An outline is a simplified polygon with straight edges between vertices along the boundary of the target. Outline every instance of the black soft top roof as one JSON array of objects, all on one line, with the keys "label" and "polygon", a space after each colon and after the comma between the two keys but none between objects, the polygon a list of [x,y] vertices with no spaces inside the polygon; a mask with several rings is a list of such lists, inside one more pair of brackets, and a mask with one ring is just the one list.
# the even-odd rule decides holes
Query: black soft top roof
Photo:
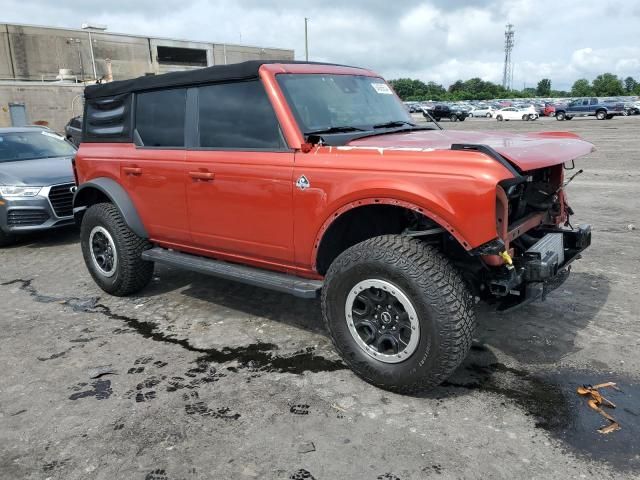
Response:
[{"label": "black soft top roof", "polygon": [[117,81],[104,84],[89,85],[85,89],[84,94],[87,99],[113,96],[137,91],[180,86],[192,85],[210,82],[238,80],[257,78],[259,68],[264,64],[272,64],[277,63],[285,65],[296,64],[335,65],[326,63],[291,61],[293,60],[254,60],[240,63],[207,67],[195,70],[174,72],[157,75],[144,76],[128,80]]}]

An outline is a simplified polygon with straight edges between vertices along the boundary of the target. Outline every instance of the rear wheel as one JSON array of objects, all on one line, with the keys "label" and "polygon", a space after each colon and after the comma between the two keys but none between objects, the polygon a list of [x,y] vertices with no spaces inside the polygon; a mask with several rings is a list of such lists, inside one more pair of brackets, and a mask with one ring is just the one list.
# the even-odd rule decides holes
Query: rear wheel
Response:
[{"label": "rear wheel", "polygon": [[561,111],[560,112],[556,112],[555,118],[560,121],[565,120],[565,113]]},{"label": "rear wheel", "polygon": [[117,296],[123,296],[137,292],[146,286],[152,278],[154,267],[153,262],[143,261],[141,257],[142,252],[151,247],[151,244],[131,231],[125,222],[117,208],[112,203],[100,203],[89,207],[82,220],[81,231],[81,245],[84,259],[88,269],[98,286],[108,293]]},{"label": "rear wheel", "polygon": [[488,112],[486,115],[487,118],[491,118],[492,114],[491,116],[491,113]]},{"label": "rear wheel", "polygon": [[606,112],[604,110],[600,110],[596,112],[596,118],[599,120],[605,120],[607,116]]},{"label": "rear wheel", "polygon": [[526,114],[522,116],[522,120],[524,121],[528,121],[530,120],[530,116],[527,114]]},{"label": "rear wheel", "polygon": [[323,316],[336,348],[344,360],[354,372],[366,381],[381,388],[402,393],[417,393],[438,385],[449,377],[465,358],[470,348],[475,321],[471,297],[459,273],[438,250],[416,239],[395,235],[388,235],[367,240],[348,249],[335,260],[327,273],[322,294]]},{"label": "rear wheel", "polygon": [[451,115],[450,117],[450,121],[452,122],[456,122],[458,119],[459,118],[455,115]]}]

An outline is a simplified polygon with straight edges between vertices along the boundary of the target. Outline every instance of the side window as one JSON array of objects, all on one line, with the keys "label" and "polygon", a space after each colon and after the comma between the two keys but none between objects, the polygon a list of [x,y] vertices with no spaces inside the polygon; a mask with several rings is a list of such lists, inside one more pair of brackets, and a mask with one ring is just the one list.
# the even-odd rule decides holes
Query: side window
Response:
[{"label": "side window", "polygon": [[199,135],[200,147],[210,148],[249,149],[280,149],[284,147],[276,117],[262,85],[258,80],[242,82],[208,85],[199,88],[198,101]]},{"label": "side window", "polygon": [[135,125],[139,136],[145,146],[158,147],[184,147],[184,130],[186,103],[186,89],[171,89],[165,90],[141,93],[136,95],[136,108]]},{"label": "side window", "polygon": [[582,103],[584,106],[588,106],[589,105],[589,101],[588,99],[584,99]]},{"label": "side window", "polygon": [[597,105],[598,103],[598,99],[596,98],[591,98],[591,105]]}]

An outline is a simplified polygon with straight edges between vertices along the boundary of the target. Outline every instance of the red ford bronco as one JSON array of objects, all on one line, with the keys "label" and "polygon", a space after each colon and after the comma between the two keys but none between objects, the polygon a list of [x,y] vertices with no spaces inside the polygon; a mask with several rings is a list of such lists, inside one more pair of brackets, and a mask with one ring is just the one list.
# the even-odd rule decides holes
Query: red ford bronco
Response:
[{"label": "red ford bronco", "polygon": [[324,64],[288,62],[245,62],[86,87],[82,143],[74,165],[79,187],[74,199],[74,213],[81,226],[81,244],[86,265],[98,285],[108,293],[121,296],[137,292],[150,282],[155,263],[175,266],[308,298],[320,296],[325,324],[343,360],[364,380],[391,391],[413,393],[433,387],[446,379],[464,359],[470,347],[474,326],[474,302],[478,299],[494,301],[501,310],[542,298],[568,276],[570,265],[591,242],[590,226],[570,226],[571,210],[564,191],[564,168],[594,148],[572,133],[546,132],[521,134],[444,131],[436,124],[417,126],[383,78],[366,69]]}]

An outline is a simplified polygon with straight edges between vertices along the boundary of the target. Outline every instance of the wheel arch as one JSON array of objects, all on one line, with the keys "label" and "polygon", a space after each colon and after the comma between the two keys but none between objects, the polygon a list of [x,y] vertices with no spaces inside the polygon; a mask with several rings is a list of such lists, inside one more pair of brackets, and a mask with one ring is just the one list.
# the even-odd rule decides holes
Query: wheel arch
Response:
[{"label": "wheel arch", "polygon": [[99,177],[91,180],[82,184],[75,193],[73,201],[73,207],[74,215],[78,220],[91,205],[102,202],[109,202],[116,206],[128,227],[138,236],[145,239],[149,237],[139,214],[133,202],[123,187],[113,179],[105,177]]},{"label": "wheel arch", "polygon": [[[433,212],[431,208],[408,201],[386,196],[387,197],[371,197],[355,200],[345,204],[335,210],[323,223],[315,238],[311,264],[317,273],[324,274],[333,260],[343,251],[353,245],[343,239],[343,243],[336,247],[335,240],[342,232],[337,230],[346,219],[350,220],[359,213],[364,214],[365,210],[374,207],[395,207],[399,211],[412,212],[424,218],[435,226],[442,228],[444,233],[450,234],[465,251],[471,250],[470,242],[452,225],[439,215]],[[378,231],[372,226],[371,231],[376,233],[365,238],[360,238],[354,244],[382,234],[397,233],[402,232],[386,231]]]}]

